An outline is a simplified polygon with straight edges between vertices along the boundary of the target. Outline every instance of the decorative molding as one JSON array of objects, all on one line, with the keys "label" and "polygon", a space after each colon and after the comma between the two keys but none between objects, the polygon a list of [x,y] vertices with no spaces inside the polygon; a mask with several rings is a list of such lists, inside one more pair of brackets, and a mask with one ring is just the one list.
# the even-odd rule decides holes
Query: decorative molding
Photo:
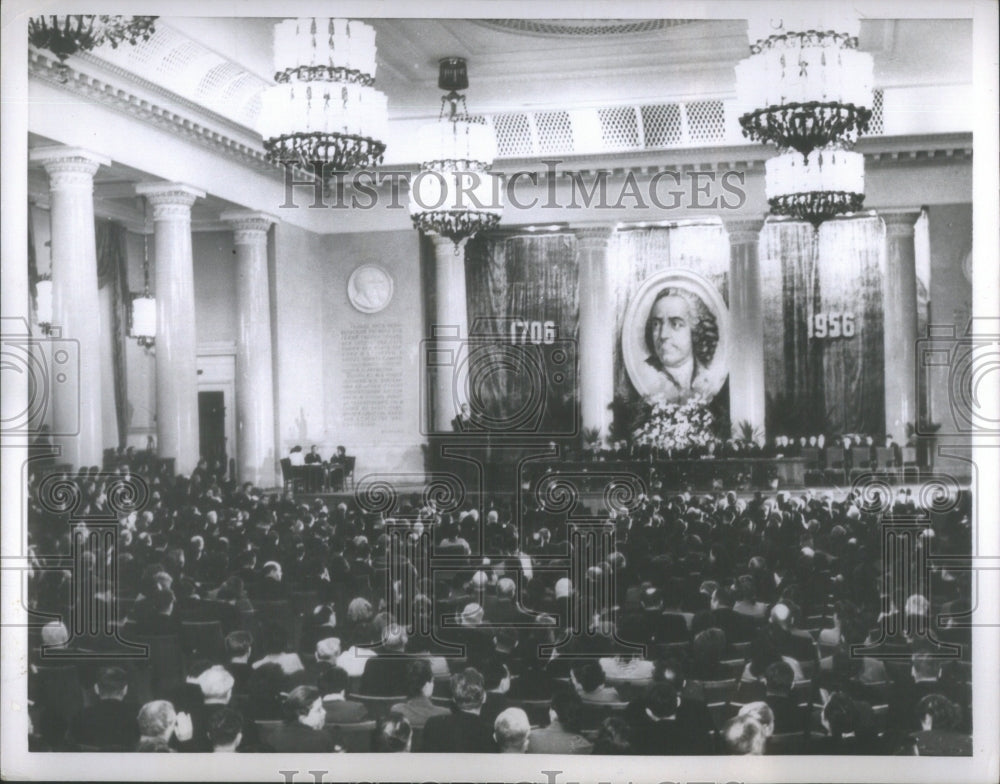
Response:
[{"label": "decorative molding", "polygon": [[61,146],[49,146],[33,149],[28,156],[32,162],[41,163],[49,177],[49,191],[69,189],[84,189],[91,193],[93,186],[93,177],[102,165],[111,165],[110,159],[80,148]]},{"label": "decorative molding", "polygon": [[591,252],[602,253],[606,252],[609,241],[615,230],[615,226],[607,225],[571,227],[572,232],[576,237],[578,254],[591,253]]},{"label": "decorative molding", "polygon": [[886,228],[887,237],[892,238],[911,238],[914,236],[915,224],[920,215],[918,210],[909,211],[879,212],[878,215],[882,218]]},{"label": "decorative molding", "polygon": [[759,236],[764,224],[764,218],[757,219],[742,219],[738,220],[724,221],[724,225],[728,234],[731,246],[756,245],[759,241]]},{"label": "decorative molding", "polygon": [[281,167],[267,159],[262,144],[258,147],[252,147],[208,127],[190,118],[140,97],[122,87],[72,68],[61,71],[57,61],[31,48],[29,52],[29,74],[52,85],[95,101],[126,115],[167,131],[173,135],[189,140],[257,171],[279,179],[283,176]]},{"label": "decorative molding", "polygon": [[205,198],[205,192],[187,185],[178,183],[141,183],[136,186],[136,193],[145,197],[147,201],[153,208],[153,221],[190,221],[191,215],[191,207],[198,198]]},{"label": "decorative molding", "polygon": [[258,245],[267,243],[266,236],[270,226],[278,220],[264,212],[246,211],[224,211],[220,216],[220,220],[232,228],[234,237],[234,245]]}]

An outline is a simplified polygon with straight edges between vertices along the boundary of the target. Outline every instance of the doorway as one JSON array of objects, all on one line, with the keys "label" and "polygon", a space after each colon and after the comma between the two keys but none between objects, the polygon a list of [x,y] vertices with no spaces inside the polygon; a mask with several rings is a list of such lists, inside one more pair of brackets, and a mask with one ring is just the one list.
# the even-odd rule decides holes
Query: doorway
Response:
[{"label": "doorway", "polygon": [[223,391],[199,391],[198,395],[200,456],[208,461],[210,466],[217,462],[223,466],[227,466],[226,418],[225,395]]}]

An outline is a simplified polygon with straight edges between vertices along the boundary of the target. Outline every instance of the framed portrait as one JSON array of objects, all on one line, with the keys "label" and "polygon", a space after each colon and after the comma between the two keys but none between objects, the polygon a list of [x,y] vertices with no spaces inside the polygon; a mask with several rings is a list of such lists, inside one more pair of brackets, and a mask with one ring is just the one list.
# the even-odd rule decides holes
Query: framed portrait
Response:
[{"label": "framed portrait", "polygon": [[725,302],[716,287],[703,276],[690,270],[671,268],[656,273],[643,281],[628,305],[623,321],[621,340],[625,369],[635,389],[644,397],[662,397],[680,402],[696,395],[711,400],[721,389],[728,375],[729,318]]}]

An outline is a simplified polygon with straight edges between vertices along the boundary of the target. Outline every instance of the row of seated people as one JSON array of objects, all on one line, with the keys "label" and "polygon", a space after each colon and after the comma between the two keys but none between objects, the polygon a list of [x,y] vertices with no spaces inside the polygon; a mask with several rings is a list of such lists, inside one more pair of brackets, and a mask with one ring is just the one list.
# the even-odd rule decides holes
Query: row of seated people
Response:
[{"label": "row of seated people", "polygon": [[[428,652],[410,652],[403,628],[390,624],[377,647],[343,651],[337,637],[319,639],[313,658],[271,645],[272,652],[256,657],[250,634],[236,631],[226,639],[226,655],[222,663],[192,656],[183,682],[144,688],[127,665],[98,667],[93,686],[94,698],[68,718],[35,690],[33,748],[52,750],[223,751],[264,752],[407,751],[484,753],[498,751],[585,754],[837,753],[958,755],[970,753],[969,692],[966,676],[923,652],[912,656],[909,676],[891,682],[845,655],[824,661],[815,677],[802,680],[800,667],[788,656],[755,657],[734,676],[721,681],[696,678],[698,659],[673,648],[651,660],[607,658],[541,659],[495,639],[496,651],[472,665],[472,658],[449,661]],[[503,716],[531,735],[530,743],[511,742]],[[58,625],[48,628],[50,640],[58,640]],[[144,702],[129,698],[134,687]],[[723,635],[713,627],[699,634]],[[524,714],[514,722],[510,709]]]},{"label": "row of seated people", "polygon": [[[607,515],[611,548],[600,562],[583,570],[577,586],[567,577],[578,554],[563,515],[543,507],[522,510],[520,526],[503,507],[491,509],[482,524],[475,510],[444,512],[420,497],[403,502],[395,519],[345,504],[330,509],[239,487],[218,498],[207,482],[194,494],[180,483],[163,487],[145,511],[123,516],[115,552],[120,580],[116,590],[101,590],[97,580],[78,582],[95,588],[94,596],[74,595],[71,576],[45,568],[47,557],[69,554],[73,532],[86,527],[34,504],[29,509],[29,547],[40,568],[29,576],[29,600],[35,610],[68,617],[81,610],[72,600],[90,605],[115,599],[124,611],[119,639],[154,642],[157,653],[131,689],[134,696],[167,701],[202,660],[227,667],[225,641],[236,632],[258,639],[253,663],[269,658],[253,672],[287,661],[305,664],[319,641],[339,639],[338,666],[357,678],[349,659],[377,658],[385,630],[397,623],[413,629],[401,652],[454,662],[455,645],[465,646],[464,663],[484,675],[497,652],[508,651],[512,690],[551,698],[557,683],[571,681],[574,658],[598,658],[615,690],[628,681],[652,688],[657,662],[685,652],[689,680],[736,682],[732,661],[750,659],[756,679],[780,658],[793,668],[793,683],[821,677],[821,644],[874,643],[895,615],[901,628],[923,628],[911,618],[936,620],[927,627],[943,635],[938,619],[948,604],[967,602],[967,584],[960,575],[936,572],[926,597],[899,595],[889,574],[882,573],[880,516],[851,493],[837,499],[809,495],[739,498],[734,493],[648,499],[627,511]],[[899,512],[923,521],[919,546],[933,542],[934,552],[969,551],[968,496],[943,512],[918,509],[905,500]],[[53,748],[68,742],[58,723],[70,719],[70,699],[53,704],[44,655],[32,660],[40,728]],[[894,641],[893,655],[923,653],[918,637]],[[595,605],[596,587],[614,588],[615,606]],[[88,504],[101,506],[101,487],[83,487]],[[214,636],[185,631],[190,624],[219,625]],[[86,702],[96,675],[76,674]],[[250,722],[279,720],[280,710],[266,718],[246,707],[244,718]],[[108,642],[75,638],[49,644],[81,647]],[[279,683],[268,687],[273,696],[305,684]],[[713,715],[715,733],[733,716]],[[448,569],[427,560],[447,552]],[[946,697],[966,716],[958,691]],[[79,568],[95,568],[93,554],[85,554]],[[889,673],[891,682],[905,682],[905,673]],[[719,670],[706,669],[718,650]],[[575,631],[573,618],[591,619]],[[620,694],[623,702],[638,699],[638,694]],[[174,654],[159,649],[172,639]]]}]

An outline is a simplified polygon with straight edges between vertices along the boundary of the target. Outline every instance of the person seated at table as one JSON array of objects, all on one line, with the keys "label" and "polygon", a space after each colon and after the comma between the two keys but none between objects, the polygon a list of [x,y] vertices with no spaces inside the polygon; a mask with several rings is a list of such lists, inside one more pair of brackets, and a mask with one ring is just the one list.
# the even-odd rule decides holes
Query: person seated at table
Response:
[{"label": "person seated at table", "polygon": [[294,445],[289,452],[289,457],[290,465],[294,467],[299,467],[305,465],[304,454],[300,445]]},{"label": "person seated at table", "polygon": [[322,457],[319,453],[317,445],[311,445],[309,453],[304,456],[303,462],[307,469],[306,475],[307,479],[307,492],[318,492],[325,483],[325,479],[326,471]]}]

